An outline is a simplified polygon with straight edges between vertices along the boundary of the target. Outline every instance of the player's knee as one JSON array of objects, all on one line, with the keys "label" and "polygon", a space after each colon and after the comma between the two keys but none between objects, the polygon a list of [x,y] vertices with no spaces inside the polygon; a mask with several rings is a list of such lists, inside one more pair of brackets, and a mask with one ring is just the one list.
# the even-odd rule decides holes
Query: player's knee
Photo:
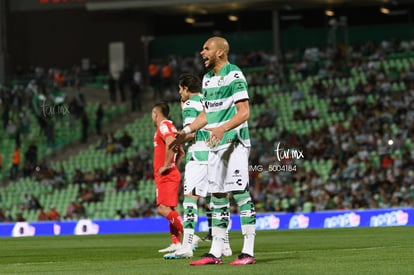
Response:
[{"label": "player's knee", "polygon": [[232,192],[232,193],[234,200],[240,208],[243,204],[244,205],[252,203],[250,193],[246,190],[244,191],[236,191]]}]

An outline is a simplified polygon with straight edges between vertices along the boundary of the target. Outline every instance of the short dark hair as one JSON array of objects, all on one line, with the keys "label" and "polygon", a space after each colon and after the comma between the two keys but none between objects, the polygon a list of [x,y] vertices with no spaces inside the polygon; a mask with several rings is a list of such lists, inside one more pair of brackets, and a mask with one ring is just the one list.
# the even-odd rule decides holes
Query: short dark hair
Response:
[{"label": "short dark hair", "polygon": [[192,93],[196,93],[201,92],[202,88],[202,86],[201,81],[199,77],[193,74],[189,73],[184,73],[179,76],[179,85],[185,87],[187,87],[190,92]]},{"label": "short dark hair", "polygon": [[156,108],[162,113],[162,115],[168,118],[170,110],[170,109],[167,103],[165,102],[158,102],[160,103],[156,103],[153,107],[153,109]]}]

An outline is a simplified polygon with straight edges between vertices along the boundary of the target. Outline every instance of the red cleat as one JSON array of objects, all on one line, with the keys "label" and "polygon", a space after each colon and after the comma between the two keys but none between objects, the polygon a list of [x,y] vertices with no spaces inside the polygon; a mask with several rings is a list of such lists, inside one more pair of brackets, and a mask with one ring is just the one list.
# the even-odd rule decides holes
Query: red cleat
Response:
[{"label": "red cleat", "polygon": [[243,265],[254,264],[256,263],[256,259],[248,254],[243,253],[239,255],[236,260],[230,263],[230,265]]},{"label": "red cleat", "polygon": [[190,262],[190,265],[197,266],[203,265],[216,264],[223,264],[223,263],[221,259],[222,258],[218,258],[211,254],[207,253],[208,254],[204,254],[200,260]]}]

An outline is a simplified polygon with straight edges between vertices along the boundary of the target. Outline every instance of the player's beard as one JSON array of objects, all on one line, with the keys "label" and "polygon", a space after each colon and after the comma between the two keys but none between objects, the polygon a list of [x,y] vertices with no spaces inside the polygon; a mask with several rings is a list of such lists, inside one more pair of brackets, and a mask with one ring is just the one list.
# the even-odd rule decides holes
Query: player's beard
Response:
[{"label": "player's beard", "polygon": [[[211,58],[205,57],[207,58],[203,58],[204,67],[208,70],[210,70],[214,68],[214,66],[215,60],[214,60]],[[207,65],[206,63],[207,60]]]}]

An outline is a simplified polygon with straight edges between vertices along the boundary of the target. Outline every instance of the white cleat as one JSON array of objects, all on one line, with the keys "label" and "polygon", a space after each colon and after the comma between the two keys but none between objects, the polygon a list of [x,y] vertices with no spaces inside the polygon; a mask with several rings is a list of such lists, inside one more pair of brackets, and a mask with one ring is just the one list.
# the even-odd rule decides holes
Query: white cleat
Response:
[{"label": "white cleat", "polygon": [[177,244],[172,244],[166,248],[158,250],[158,252],[163,253],[169,253],[174,252],[179,249],[181,248],[181,244],[179,243],[175,243]]},{"label": "white cleat", "polygon": [[226,247],[225,246],[222,250],[222,255],[226,257],[232,256],[232,248],[231,250],[230,246]]},{"label": "white cleat", "polygon": [[176,259],[189,258],[193,257],[193,250],[192,248],[187,246],[188,247],[182,247],[174,252],[175,257]]}]

